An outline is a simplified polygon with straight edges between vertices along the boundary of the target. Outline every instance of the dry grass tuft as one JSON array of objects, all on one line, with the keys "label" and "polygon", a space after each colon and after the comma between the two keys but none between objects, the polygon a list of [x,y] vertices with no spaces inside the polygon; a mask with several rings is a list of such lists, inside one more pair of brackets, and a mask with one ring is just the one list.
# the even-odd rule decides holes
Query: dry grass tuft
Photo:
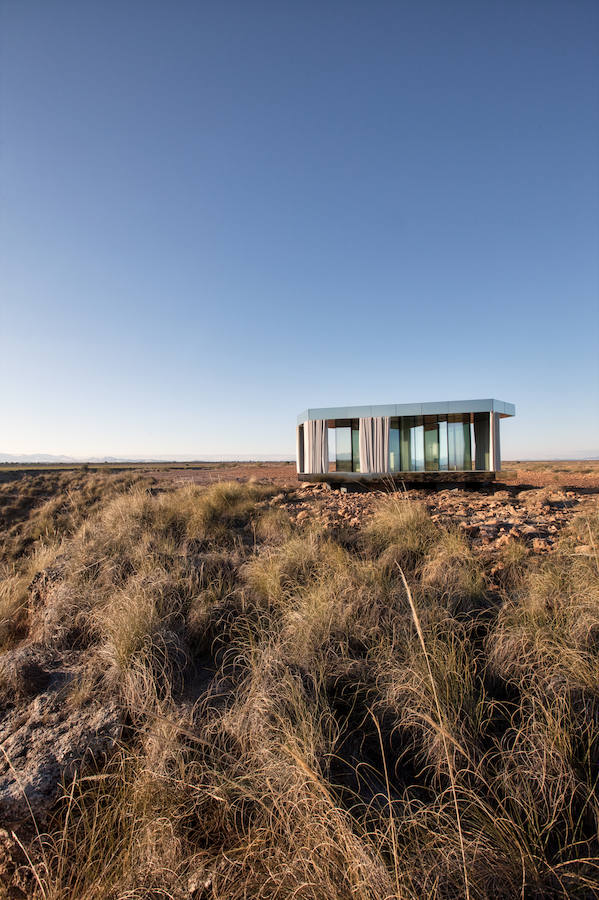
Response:
[{"label": "dry grass tuft", "polygon": [[356,540],[345,542],[325,527],[294,532],[268,486],[235,483],[157,491],[155,485],[93,481],[79,489],[87,500],[33,501],[13,524],[0,585],[0,635],[3,643],[76,656],[79,673],[64,696],[72,707],[106,696],[117,699],[127,724],[119,751],[98,770],[85,769],[65,787],[45,835],[27,844],[36,896],[48,900],[170,897],[176,900],[346,900],[376,900],[467,897],[486,900],[599,896],[599,704],[597,675],[599,660],[599,515],[578,519],[555,553],[542,559],[506,544],[498,569],[486,556],[474,554],[464,535],[437,527],[422,505],[387,497]]},{"label": "dry grass tuft", "polygon": [[364,531],[363,537],[366,550],[372,553],[381,554],[381,565],[387,568],[399,566],[406,571],[411,571],[421,565],[440,536],[440,531],[432,521],[424,505],[402,498],[390,497],[383,502]]}]

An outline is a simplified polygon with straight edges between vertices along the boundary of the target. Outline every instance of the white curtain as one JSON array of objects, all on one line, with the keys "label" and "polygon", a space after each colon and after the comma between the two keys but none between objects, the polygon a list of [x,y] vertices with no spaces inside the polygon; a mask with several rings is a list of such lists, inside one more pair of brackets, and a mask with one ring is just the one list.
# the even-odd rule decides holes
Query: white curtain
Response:
[{"label": "white curtain", "polygon": [[297,472],[299,473],[303,471],[302,461],[302,455],[303,449],[302,445],[303,437],[303,430],[302,426],[297,426],[296,431],[296,464]]},{"label": "white curtain", "polygon": [[385,473],[390,471],[389,460],[389,432],[390,428],[389,417],[366,417],[359,420],[360,471],[364,473]]},{"label": "white curtain", "polygon": [[326,420],[309,420],[304,423],[304,460],[305,472],[316,474],[320,474],[327,473],[329,468],[328,445],[328,429]]}]

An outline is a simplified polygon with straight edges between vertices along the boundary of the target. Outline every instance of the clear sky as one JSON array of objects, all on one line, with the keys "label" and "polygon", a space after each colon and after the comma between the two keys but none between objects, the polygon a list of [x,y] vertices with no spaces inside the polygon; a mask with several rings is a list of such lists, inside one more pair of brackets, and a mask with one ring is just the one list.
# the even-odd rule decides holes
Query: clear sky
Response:
[{"label": "clear sky", "polygon": [[306,407],[493,397],[516,403],[517,417],[502,426],[504,457],[599,455],[599,4],[594,0],[468,0],[404,2],[216,0],[212,2],[0,0],[0,452],[138,456],[294,454],[296,414]]}]

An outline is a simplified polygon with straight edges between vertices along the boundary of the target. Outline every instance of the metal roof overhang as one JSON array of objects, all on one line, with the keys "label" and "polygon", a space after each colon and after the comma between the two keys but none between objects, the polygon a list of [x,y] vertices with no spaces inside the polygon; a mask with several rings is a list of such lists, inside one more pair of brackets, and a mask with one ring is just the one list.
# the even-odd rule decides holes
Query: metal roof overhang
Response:
[{"label": "metal roof overhang", "polygon": [[354,406],[327,408],[308,408],[297,416],[297,423],[301,424],[309,420],[327,420],[387,416],[391,417],[406,416],[440,415],[487,412],[496,412],[501,417],[515,416],[515,404],[493,399],[477,399],[471,400],[363,406]]}]

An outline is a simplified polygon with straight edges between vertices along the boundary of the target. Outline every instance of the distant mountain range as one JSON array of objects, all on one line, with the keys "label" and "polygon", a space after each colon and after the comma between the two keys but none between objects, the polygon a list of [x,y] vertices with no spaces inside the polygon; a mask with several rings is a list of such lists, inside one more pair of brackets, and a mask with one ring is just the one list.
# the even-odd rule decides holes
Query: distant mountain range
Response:
[{"label": "distant mountain range", "polygon": [[41,453],[37,454],[12,454],[0,453],[0,463],[64,463],[93,462],[97,463],[102,462],[110,462],[125,461],[110,457],[80,459],[68,456],[45,454]]},{"label": "distant mountain range", "polygon": [[259,454],[237,455],[216,455],[175,457],[164,456],[156,457],[115,457],[111,456],[99,457],[74,457],[41,453],[29,454],[20,454],[0,453],[0,464],[33,464],[46,463],[50,464],[101,463],[162,462],[219,462],[248,461],[280,461],[292,459],[290,454],[269,455]]}]

